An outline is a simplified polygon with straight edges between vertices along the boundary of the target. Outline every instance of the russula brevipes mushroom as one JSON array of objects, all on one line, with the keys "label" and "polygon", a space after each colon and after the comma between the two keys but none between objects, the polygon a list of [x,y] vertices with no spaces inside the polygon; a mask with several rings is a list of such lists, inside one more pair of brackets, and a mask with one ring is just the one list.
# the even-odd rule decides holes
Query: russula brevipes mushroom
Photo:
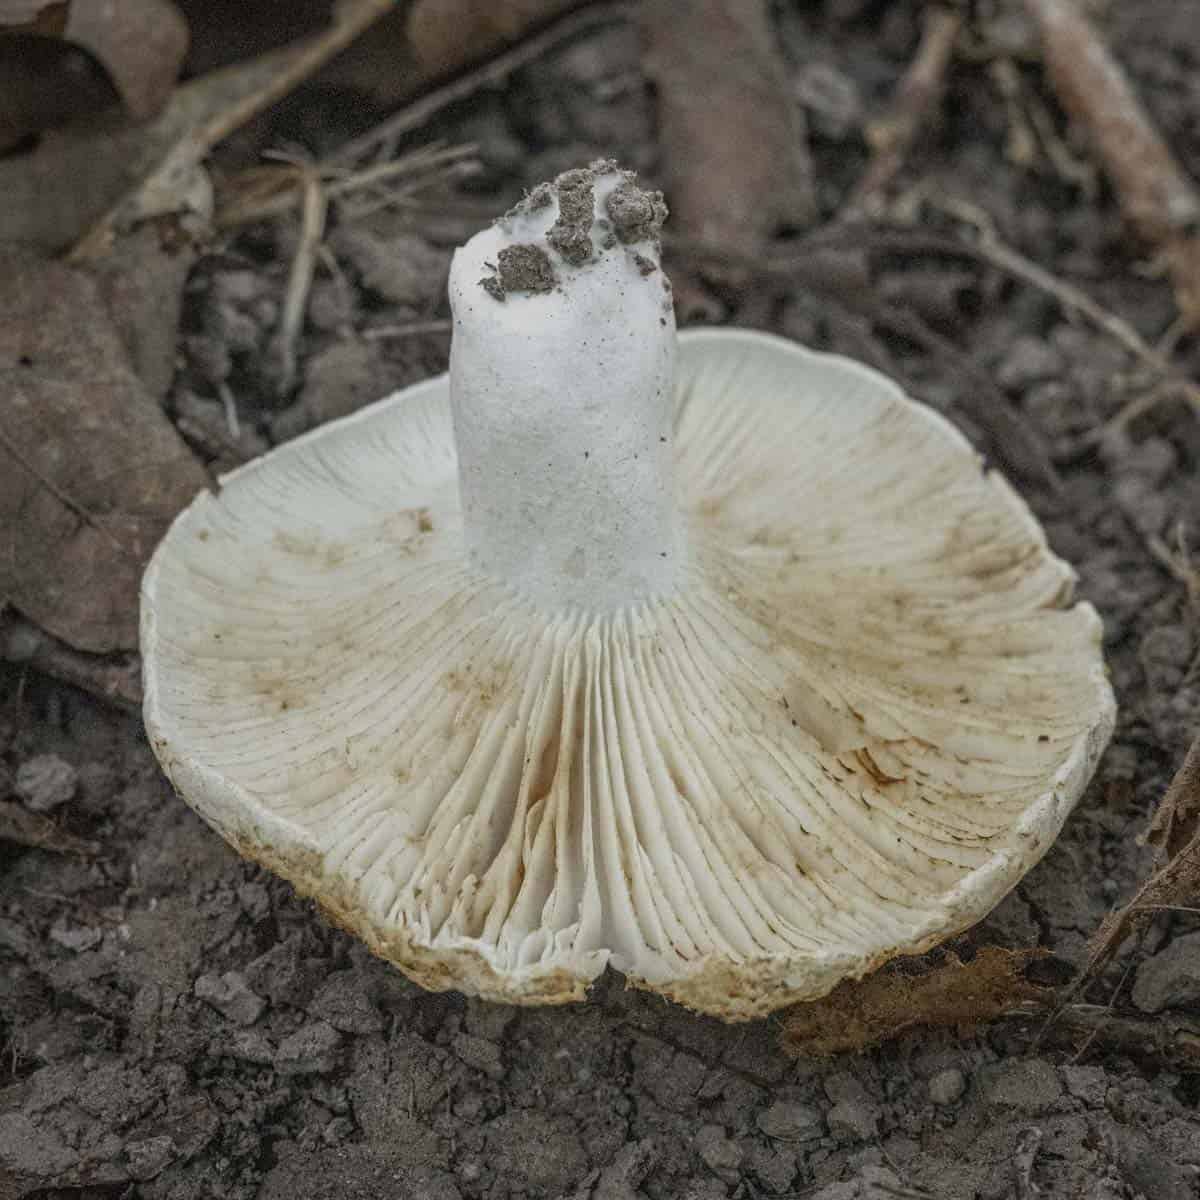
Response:
[{"label": "russula brevipes mushroom", "polygon": [[142,587],[146,720],[153,746],[178,792],[240,852],[274,869],[418,983],[520,1004],[577,1001],[605,966],[695,1009],[738,1020],[819,995],[899,954],[921,951],[981,918],[1047,850],[1089,777],[1114,721],[1095,611],[1071,600],[1073,572],[1051,553],[1029,508],[948,423],[869,368],[758,333],[716,329],[677,335],[657,247],[664,204],[608,162],[546,184],[456,253],[449,280],[454,323],[450,371],[303,437],[228,475],[180,516],[155,555]]}]

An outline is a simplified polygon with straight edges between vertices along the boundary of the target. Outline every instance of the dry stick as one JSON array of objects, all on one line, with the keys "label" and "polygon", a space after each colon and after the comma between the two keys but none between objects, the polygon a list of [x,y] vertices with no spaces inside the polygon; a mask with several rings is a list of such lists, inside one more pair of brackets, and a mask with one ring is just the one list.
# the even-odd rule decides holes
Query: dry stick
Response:
[{"label": "dry stick", "polygon": [[1121,67],[1109,53],[1096,29],[1070,0],[1025,0],[1025,7],[1039,29],[1047,73],[1067,113],[1086,128],[1115,187],[1121,210],[1138,233],[1165,255],[1180,312],[1194,329],[1200,320],[1200,195],[1152,124]]},{"label": "dry stick", "polygon": [[206,155],[227,136],[290,91],[394,7],[394,0],[359,0],[354,5],[334,7],[338,14],[329,30],[259,61],[265,69],[259,82],[228,107],[188,132],[169,150],[161,163],[137,186],[104,215],[75,246],[68,257],[73,261],[87,260],[104,254],[123,227],[150,213],[169,211],[171,200],[177,204]]},{"label": "dry stick", "polygon": [[140,663],[136,655],[104,656],[81,652],[59,641],[13,612],[0,616],[0,658],[14,665],[31,667],[39,673],[76,687],[127,712],[138,713],[142,702]]},{"label": "dry stick", "polygon": [[[1200,386],[1183,376],[1162,352],[1148,343],[1125,320],[1102,306],[1081,290],[1054,275],[1001,240],[989,215],[975,205],[952,197],[923,196],[924,202],[976,229],[978,236],[972,243],[935,235],[903,232],[852,231],[864,249],[922,252],[983,260],[1051,297],[1067,312],[1081,316],[1121,345],[1128,353],[1160,376],[1154,392],[1136,398],[1089,438],[1098,441],[1107,432],[1123,426],[1176,393],[1200,413]],[[819,241],[840,239],[841,231],[822,231]]]},{"label": "dry stick", "polygon": [[917,53],[897,87],[886,114],[869,125],[866,135],[873,148],[872,158],[850,196],[844,213],[844,217],[858,217],[878,207],[883,194],[902,167],[921,130],[937,110],[944,90],[946,77],[963,20],[961,12],[932,6],[926,12],[923,34]]},{"label": "dry stick", "polygon": [[403,136],[422,127],[447,106],[471,96],[483,89],[500,83],[515,71],[536,60],[561,43],[581,33],[632,16],[628,4],[614,3],[588,8],[561,19],[541,32],[469,71],[460,78],[435,89],[344,145],[332,157],[330,162],[344,164],[358,160],[380,148],[387,149]]}]

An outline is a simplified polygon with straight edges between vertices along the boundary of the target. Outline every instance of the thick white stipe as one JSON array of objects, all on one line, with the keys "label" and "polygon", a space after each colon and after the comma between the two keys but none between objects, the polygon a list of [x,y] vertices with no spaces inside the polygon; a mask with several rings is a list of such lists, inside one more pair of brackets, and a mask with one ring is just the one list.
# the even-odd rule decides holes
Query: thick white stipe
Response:
[{"label": "thick white stipe", "polygon": [[[480,567],[545,607],[575,606],[594,612],[610,611],[673,592],[682,563],[683,541],[673,478],[673,386],[676,332],[670,297],[653,241],[622,244],[606,228],[605,199],[624,177],[616,171],[597,177],[594,195],[593,257],[579,266],[568,264],[546,240],[560,212],[557,193],[541,209],[511,217],[479,233],[455,254],[448,283],[454,320],[450,381],[465,534],[472,557]],[[480,281],[493,276],[502,249],[530,244],[545,252],[557,281],[552,291],[515,291],[498,300]]]}]

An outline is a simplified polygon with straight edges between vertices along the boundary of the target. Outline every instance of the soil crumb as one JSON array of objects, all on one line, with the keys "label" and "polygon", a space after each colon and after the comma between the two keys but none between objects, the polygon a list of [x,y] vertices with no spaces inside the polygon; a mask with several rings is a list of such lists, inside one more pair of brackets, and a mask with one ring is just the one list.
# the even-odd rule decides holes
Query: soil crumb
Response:
[{"label": "soil crumb", "polygon": [[588,167],[562,173],[555,181],[559,199],[559,216],[547,235],[547,240],[569,264],[578,266],[588,261],[592,254],[591,232],[594,219],[594,171]]},{"label": "soil crumb", "polygon": [[522,243],[500,249],[496,274],[480,281],[485,290],[497,300],[503,301],[509,292],[547,293],[553,290],[557,282],[553,267],[547,254],[537,245]]},{"label": "soil crumb", "polygon": [[667,206],[661,192],[643,190],[631,179],[627,179],[607,197],[605,208],[618,239],[625,244],[647,241],[657,242],[668,214]]}]

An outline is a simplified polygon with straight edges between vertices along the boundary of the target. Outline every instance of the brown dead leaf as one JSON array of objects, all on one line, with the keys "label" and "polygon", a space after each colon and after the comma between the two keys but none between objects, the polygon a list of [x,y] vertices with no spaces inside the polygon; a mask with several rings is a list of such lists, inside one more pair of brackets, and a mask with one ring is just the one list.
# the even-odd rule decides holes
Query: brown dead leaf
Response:
[{"label": "brown dead leaf", "polygon": [[133,371],[93,281],[83,273],[12,247],[0,247],[0,273],[7,285],[0,295],[0,458],[7,459],[0,480],[0,596],[41,628],[77,649],[103,654],[137,647],[139,581],[147,559],[172,518],[209,480]]},{"label": "brown dead leaf", "polygon": [[815,212],[811,165],[808,159],[801,114],[788,83],[786,70],[776,45],[765,0],[700,0],[684,6],[669,0],[644,0],[638,11],[645,45],[644,66],[658,90],[659,129],[673,226],[679,239],[697,241],[741,254],[760,255],[768,239],[782,227],[801,227],[811,222]]},{"label": "brown dead leaf", "polygon": [[161,111],[169,99],[188,49],[189,37],[187,22],[171,0],[76,0],[71,5],[63,37],[93,54],[107,70],[130,115],[136,120],[144,120]]},{"label": "brown dead leaf", "polygon": [[186,280],[197,254],[192,241],[170,236],[170,229],[161,232],[155,223],[147,223],[118,240],[109,254],[92,265],[93,274],[133,368],[152,398],[160,401],[166,394],[175,372],[176,342]]},{"label": "brown dead leaf", "polygon": [[949,952],[944,962],[923,974],[911,975],[891,966],[860,980],[843,983],[824,999],[790,1008],[783,1018],[782,1046],[793,1056],[826,1057],[876,1046],[918,1027],[976,1026],[998,1018],[1027,1001],[1046,1001],[1051,991],[1027,981],[1024,968],[1047,952],[1040,950],[1011,950],[985,946],[966,964]]},{"label": "brown dead leaf", "polygon": [[85,119],[122,101],[126,113],[139,122],[156,114],[168,103],[188,45],[188,25],[171,0],[74,0],[70,3],[31,5],[0,0],[0,96],[0,151],[10,150],[31,136]]},{"label": "brown dead leaf", "polygon": [[66,23],[69,0],[0,0],[0,27],[28,27],[39,33],[60,34]]},{"label": "brown dead leaf", "polygon": [[40,814],[36,814],[11,801],[0,800],[0,840],[30,847],[64,853],[92,856],[99,852],[99,848],[95,843],[79,838],[60,829],[55,822]]}]

